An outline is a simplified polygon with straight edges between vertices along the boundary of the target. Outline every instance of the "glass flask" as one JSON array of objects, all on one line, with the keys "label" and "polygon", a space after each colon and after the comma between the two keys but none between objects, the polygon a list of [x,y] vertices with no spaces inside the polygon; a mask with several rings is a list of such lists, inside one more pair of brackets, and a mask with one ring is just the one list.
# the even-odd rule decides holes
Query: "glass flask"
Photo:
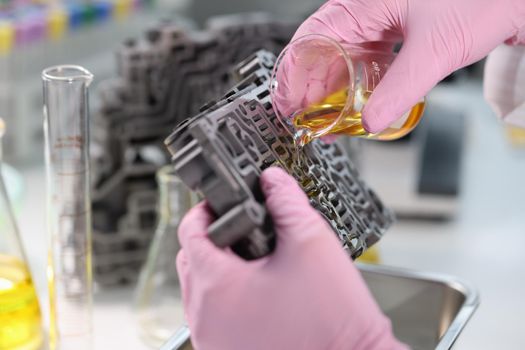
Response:
[{"label": "glass flask", "polygon": [[327,36],[319,34],[309,34],[292,41],[281,53],[276,62],[270,84],[270,93],[277,116],[288,131],[292,134],[297,145],[304,145],[313,139],[331,134],[355,136],[380,140],[393,140],[403,137],[415,128],[421,118],[424,108],[424,100],[419,102],[385,130],[375,134],[367,133],[362,124],[362,111],[373,91],[395,58],[394,52],[370,50],[341,43]]},{"label": "glass flask", "polygon": [[93,75],[83,67],[71,65],[61,65],[45,69],[42,73],[44,93],[44,118],[47,210],[47,221],[49,241],[48,280],[50,303],[50,350],[86,350],[92,348],[92,306],[93,300],[91,248],[91,205],[90,192],[88,87],[93,79]]},{"label": "glass flask", "polygon": [[136,311],[141,337],[150,345],[157,348],[167,341],[172,334],[185,323],[178,274],[176,268],[175,259],[180,247],[177,235],[179,223],[186,212],[197,202],[192,193],[173,172],[172,166],[167,165],[161,168],[157,173],[157,179],[159,190],[159,200],[158,207],[159,219],[155,234],[148,253],[147,259],[141,271],[136,292]]},{"label": "glass flask", "polygon": [[32,278],[22,244],[14,214],[8,195],[2,172],[1,142],[5,129],[4,121],[0,118],[0,350],[27,350],[40,349],[43,343],[43,334],[40,309]]}]

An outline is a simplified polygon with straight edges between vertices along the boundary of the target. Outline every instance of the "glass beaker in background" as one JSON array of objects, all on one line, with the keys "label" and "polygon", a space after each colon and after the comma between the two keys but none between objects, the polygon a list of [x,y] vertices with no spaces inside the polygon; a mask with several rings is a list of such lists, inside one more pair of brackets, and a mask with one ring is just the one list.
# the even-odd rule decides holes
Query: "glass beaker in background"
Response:
[{"label": "glass beaker in background", "polygon": [[381,140],[393,140],[403,137],[415,128],[423,114],[424,100],[420,101],[409,111],[386,129],[376,134],[367,133],[362,123],[362,111],[373,91],[395,58],[395,52],[369,50],[339,42],[327,36],[319,34],[310,34],[298,38],[286,46],[276,61],[270,84],[270,92],[276,115],[293,137],[300,147],[313,139],[331,134],[344,135]]},{"label": "glass beaker in background", "polygon": [[136,310],[141,336],[149,345],[159,348],[184,322],[184,317],[179,280],[176,268],[175,259],[180,247],[177,234],[179,224],[183,216],[196,202],[195,196],[191,192],[173,172],[173,167],[169,165],[161,168],[157,173],[157,180],[160,194],[158,206],[159,220],[152,243],[151,243],[147,259],[141,271],[136,292]]},{"label": "glass beaker in background", "polygon": [[91,248],[91,209],[89,169],[89,130],[88,87],[93,78],[92,74],[82,67],[70,65],[63,65],[48,68],[43,71],[42,76],[44,91],[44,129],[45,135],[47,216],[49,243],[48,281],[50,300],[50,348],[64,350],[80,350],[92,348],[92,306],[93,302]]},{"label": "glass beaker in background", "polygon": [[39,349],[43,342],[43,335],[40,308],[27,261],[22,245],[17,224],[2,173],[2,164],[1,141],[5,131],[4,121],[0,118],[0,350],[32,350]]}]

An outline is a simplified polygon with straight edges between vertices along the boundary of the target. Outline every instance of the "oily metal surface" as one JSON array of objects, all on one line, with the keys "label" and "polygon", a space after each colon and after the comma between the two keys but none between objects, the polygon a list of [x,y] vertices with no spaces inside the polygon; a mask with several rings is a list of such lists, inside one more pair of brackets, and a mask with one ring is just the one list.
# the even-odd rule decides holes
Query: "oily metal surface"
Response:
[{"label": "oily metal surface", "polygon": [[343,246],[354,259],[368,247],[378,241],[393,221],[393,215],[360,178],[354,166],[337,143],[329,144],[316,140],[307,145],[302,152],[297,153],[290,135],[276,117],[272,107],[269,91],[269,82],[275,58],[271,52],[261,50],[239,64],[233,74],[238,80],[237,85],[218,100],[208,103],[198,115],[180,124],[165,141],[171,155],[176,174],[192,189],[199,191],[207,200],[218,219],[209,228],[209,236],[219,246],[231,246],[235,252],[247,259],[254,259],[270,253],[274,246],[274,232],[264,205],[264,201],[258,182],[260,172],[271,165],[279,165],[295,178],[309,197],[311,205],[320,212],[333,228]]}]

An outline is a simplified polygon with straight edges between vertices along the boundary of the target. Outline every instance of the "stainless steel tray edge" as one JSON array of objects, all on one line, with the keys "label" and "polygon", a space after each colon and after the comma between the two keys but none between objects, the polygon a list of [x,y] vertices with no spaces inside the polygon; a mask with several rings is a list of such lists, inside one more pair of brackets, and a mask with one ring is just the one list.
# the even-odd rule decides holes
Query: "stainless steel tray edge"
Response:
[{"label": "stainless steel tray edge", "polygon": [[438,350],[444,350],[451,349],[454,343],[479,305],[480,301],[479,295],[475,288],[469,283],[450,275],[440,273],[416,271],[410,269],[361,263],[357,263],[359,270],[363,271],[388,274],[388,275],[429,281],[430,282],[439,282],[449,286],[461,292],[466,298],[459,313],[456,316],[442,337],[435,349]]}]

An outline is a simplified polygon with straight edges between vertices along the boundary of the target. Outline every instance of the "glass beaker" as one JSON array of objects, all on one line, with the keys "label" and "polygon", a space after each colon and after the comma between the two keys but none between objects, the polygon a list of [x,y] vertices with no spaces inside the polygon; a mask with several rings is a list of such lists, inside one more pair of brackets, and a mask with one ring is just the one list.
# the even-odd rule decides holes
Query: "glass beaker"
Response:
[{"label": "glass beaker", "polygon": [[148,344],[157,348],[167,341],[172,334],[185,323],[178,274],[176,268],[175,259],[180,247],[177,234],[179,223],[186,212],[197,202],[192,193],[174,173],[171,164],[161,168],[157,173],[157,179],[159,190],[159,201],[158,205],[159,221],[149,250],[147,259],[141,271],[136,292],[136,310],[141,336]]},{"label": "glass beaker", "polygon": [[18,227],[8,195],[2,172],[3,168],[2,163],[1,140],[4,134],[5,128],[4,122],[0,118],[0,350],[30,350],[39,349],[43,342],[43,335],[40,309],[36,293],[19,234]]},{"label": "glass beaker", "polygon": [[48,68],[43,71],[42,76],[44,91],[44,118],[46,173],[47,219],[49,242],[48,280],[50,300],[50,348],[64,350],[92,349],[92,282],[91,241],[91,202],[90,195],[88,87],[93,78],[92,74],[80,66],[64,65]]},{"label": "glass beaker", "polygon": [[361,113],[370,96],[395,57],[394,52],[369,50],[341,43],[327,36],[319,34],[309,34],[296,39],[286,46],[277,59],[270,83],[270,92],[276,115],[291,134],[298,145],[303,145],[316,138],[331,134],[339,134],[381,140],[393,140],[403,137],[415,128],[423,113],[424,101],[420,101],[409,111],[385,130],[376,134],[368,133],[362,125]]}]

